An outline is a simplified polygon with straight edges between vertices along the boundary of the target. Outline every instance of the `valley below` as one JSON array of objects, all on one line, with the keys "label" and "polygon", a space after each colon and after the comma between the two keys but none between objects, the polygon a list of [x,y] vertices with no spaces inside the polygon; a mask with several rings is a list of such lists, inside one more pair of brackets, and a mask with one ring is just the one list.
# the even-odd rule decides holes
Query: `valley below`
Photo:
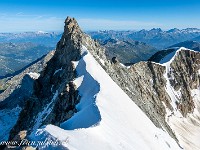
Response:
[{"label": "valley below", "polygon": [[[32,149],[57,150],[63,149],[70,150],[121,150],[189,150],[200,150],[199,140],[200,134],[200,44],[198,40],[200,30],[195,28],[180,29],[173,29],[166,31],[155,28],[150,30],[130,31],[99,31],[83,32],[74,18],[66,17],[63,34],[58,33],[34,32],[21,34],[0,34],[0,149],[11,149],[28,150]],[[23,141],[32,141],[32,144],[19,144]],[[39,145],[38,141],[46,141]],[[5,141],[15,141],[7,144]]]}]

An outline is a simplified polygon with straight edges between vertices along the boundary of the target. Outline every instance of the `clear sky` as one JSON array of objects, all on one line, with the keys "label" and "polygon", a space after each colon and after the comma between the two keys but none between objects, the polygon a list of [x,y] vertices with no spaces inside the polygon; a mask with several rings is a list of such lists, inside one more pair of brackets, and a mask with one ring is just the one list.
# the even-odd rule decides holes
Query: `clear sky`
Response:
[{"label": "clear sky", "polygon": [[0,32],[10,32],[33,31],[62,31],[63,29],[64,21],[67,16],[75,17],[78,21],[81,27],[85,30],[135,30],[155,28],[159,27],[165,30],[172,28],[182,28],[193,27],[200,28],[200,0],[101,0],[97,1],[93,0],[0,0]]}]

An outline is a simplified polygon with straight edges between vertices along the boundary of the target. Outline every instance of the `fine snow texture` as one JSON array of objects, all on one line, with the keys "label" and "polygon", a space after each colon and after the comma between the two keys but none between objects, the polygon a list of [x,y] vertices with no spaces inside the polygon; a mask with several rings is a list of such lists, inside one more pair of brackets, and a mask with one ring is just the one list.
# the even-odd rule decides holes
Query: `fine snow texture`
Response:
[{"label": "fine snow texture", "polygon": [[180,149],[176,142],[165,132],[160,129],[156,128],[150,120],[137,106],[108,75],[95,60],[85,47],[83,47],[83,58],[78,62],[76,62],[76,69],[79,76],[74,82],[78,87],[79,92],[82,96],[80,103],[77,106],[78,111],[72,118],[65,122],[59,127],[52,125],[47,125],[40,129],[34,131],[30,136],[31,140],[40,140],[51,139],[58,140],[63,144],[56,147],[44,145],[39,147],[46,149],[60,149],[65,148],[71,150],[117,150],[167,150],[169,149],[176,150]]}]

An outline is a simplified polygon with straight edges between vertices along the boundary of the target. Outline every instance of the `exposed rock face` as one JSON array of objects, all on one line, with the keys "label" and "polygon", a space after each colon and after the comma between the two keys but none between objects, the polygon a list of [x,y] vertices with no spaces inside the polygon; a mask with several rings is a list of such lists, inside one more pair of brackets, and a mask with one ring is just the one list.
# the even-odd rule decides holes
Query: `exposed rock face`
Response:
[{"label": "exposed rock face", "polygon": [[[199,87],[199,75],[198,70],[200,69],[199,60],[200,54],[188,50],[180,51],[170,64],[170,68],[150,61],[146,62],[140,62],[131,66],[127,67],[124,66],[115,58],[108,60],[105,54],[105,49],[81,31],[76,21],[72,18],[68,17],[65,22],[65,29],[61,40],[58,42],[56,51],[52,59],[48,62],[46,67],[41,74],[38,80],[34,81],[34,92],[28,99],[24,108],[21,113],[17,123],[10,133],[10,140],[18,133],[23,130],[27,130],[29,135],[33,129],[36,129],[46,124],[53,124],[57,125],[73,116],[73,114],[77,111],[75,106],[80,101],[80,96],[73,82],[73,80],[77,77],[75,67],[73,62],[80,59],[82,54],[81,47],[85,46],[97,61],[111,77],[127,94],[144,112],[152,121],[156,126],[165,130],[178,142],[176,135],[169,126],[166,120],[167,111],[169,110],[173,114],[174,111],[180,110],[183,116],[193,112],[194,108],[193,100],[189,89],[191,89]],[[181,89],[182,96],[176,102],[177,107],[175,109],[172,98],[167,88],[168,82],[169,80],[171,85],[176,91]],[[162,57],[171,52],[166,52]],[[167,72],[168,77],[164,76]]]},{"label": "exposed rock face", "polygon": [[[58,125],[65,120],[71,117],[76,110],[75,106],[79,101],[78,91],[71,81],[76,77],[76,71],[74,70],[74,66],[72,61],[76,61],[80,59],[81,55],[80,47],[81,47],[80,42],[82,39],[82,32],[78,26],[77,22],[73,19],[68,17],[65,22],[65,30],[61,39],[57,45],[56,51],[52,59],[48,62],[46,67],[40,76],[38,80],[36,80],[34,88],[34,94],[28,99],[25,107],[22,111],[20,115],[19,119],[17,123],[11,132],[10,139],[17,133],[22,130],[27,130],[28,134],[32,129],[40,128],[39,127],[44,124],[50,124],[50,123]],[[43,109],[45,113],[40,113]]]},{"label": "exposed rock face", "polygon": [[8,78],[4,79],[1,80],[1,85],[6,88],[4,90],[0,95],[0,119],[1,117],[0,126],[1,131],[0,134],[0,141],[4,141],[8,140],[9,133],[10,131],[13,127],[18,119],[19,114],[23,108],[26,102],[25,102],[31,95],[33,93],[34,81],[38,76],[41,70],[45,67],[47,62],[50,60],[54,53],[53,51],[43,57],[29,67],[24,70],[20,73],[12,78]]},{"label": "exposed rock face", "polygon": [[166,114],[165,105],[164,107],[163,102],[169,109],[173,110],[172,106],[170,104],[170,98],[167,93],[165,89],[166,80],[165,79],[163,75],[165,72],[165,67],[151,62],[141,62],[131,66],[128,68],[124,67],[119,64],[111,64],[109,70],[107,70],[111,77],[127,94],[145,113],[152,121],[157,127],[162,128],[168,132],[173,138],[177,140],[174,134],[169,126],[166,122],[165,119]]},{"label": "exposed rock face", "polygon": [[181,95],[178,99],[177,103],[177,107],[185,118],[188,113],[192,113],[193,112],[195,107],[194,104],[193,98],[191,92],[192,89],[197,89],[200,85],[200,76],[198,72],[199,69],[200,71],[200,53],[192,51],[187,50],[183,50],[179,52],[178,53],[174,60],[171,64],[170,67],[171,67],[170,72],[169,74],[168,72],[168,77],[170,81],[171,86],[176,90],[174,91],[178,91],[180,90]]},{"label": "exposed rock face", "polygon": [[[180,94],[179,96],[176,96],[177,100],[176,103],[177,107],[185,118],[188,113],[192,113],[194,109],[194,104],[193,99],[191,95],[191,90],[193,89],[197,89],[199,86],[199,76],[198,71],[200,68],[199,64],[200,64],[199,58],[200,60],[200,55],[198,52],[187,50],[182,50],[178,52],[176,53],[178,53],[172,62],[171,62],[169,70],[167,70],[167,76],[169,79],[170,84],[174,89],[174,90]],[[150,58],[150,61],[160,62],[163,58],[177,50],[172,48],[167,50],[161,51],[155,54],[155,55]]]},{"label": "exposed rock face", "polygon": [[[31,89],[33,85],[33,80],[29,74],[30,73],[40,73],[45,66],[46,68],[46,63],[51,59],[54,54],[54,51],[52,51],[45,56],[46,57],[41,57],[38,61],[34,63],[23,71],[17,75],[12,78],[8,78],[2,79],[0,80],[2,88],[3,86],[4,88],[4,89],[2,93],[0,95],[0,109],[3,103],[5,103],[5,100],[10,99],[12,98],[10,97],[12,94],[15,100],[12,100],[16,102],[18,97],[18,96],[15,95],[20,95],[21,99],[23,99],[22,96],[24,94],[28,96],[32,95],[30,94],[33,90]],[[26,92],[23,91],[25,90]],[[16,103],[15,106],[16,108]],[[9,107],[10,109],[10,104]],[[26,85],[28,86],[25,86]],[[4,107],[5,109],[5,106]]]},{"label": "exposed rock face", "polygon": [[4,150],[19,149],[19,146],[18,146],[22,140],[24,140],[26,137],[26,131],[21,131],[12,139],[13,143],[14,144],[7,145],[5,149]]}]

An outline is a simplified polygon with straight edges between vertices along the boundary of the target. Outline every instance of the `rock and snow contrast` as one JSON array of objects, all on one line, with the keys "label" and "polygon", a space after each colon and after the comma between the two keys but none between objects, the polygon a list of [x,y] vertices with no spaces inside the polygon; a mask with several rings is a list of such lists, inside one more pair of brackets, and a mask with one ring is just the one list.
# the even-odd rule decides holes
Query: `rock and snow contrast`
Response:
[{"label": "rock and snow contrast", "polygon": [[49,125],[37,130],[30,136],[32,140],[42,140],[46,138],[51,139],[57,139],[64,143],[67,138],[67,141],[63,146],[69,149],[81,149],[85,150],[94,149],[114,149],[118,150],[131,149],[129,150],[138,149],[163,149],[181,149],[172,138],[160,129],[156,128],[152,122],[145,115],[110,77],[96,61],[86,48],[83,48],[83,57],[77,62],[76,69],[79,77],[75,81],[79,92],[81,96],[80,102],[77,106],[78,112],[68,120],[62,123],[60,127]]},{"label": "rock and snow contrast", "polygon": [[[164,75],[166,79],[166,90],[169,95],[171,100],[171,104],[173,107],[173,111],[168,110],[166,118],[168,123],[172,129],[176,134],[177,138],[178,138],[180,143],[185,149],[189,149],[196,150],[200,149],[199,136],[200,138],[200,84],[199,82],[200,76],[199,72],[200,68],[199,66],[200,62],[200,53],[183,47],[177,49],[165,56],[159,63],[166,67],[166,72]],[[178,71],[175,69],[184,69],[185,73],[187,73],[187,71],[189,75],[184,75],[185,85],[181,85],[181,81],[177,81],[181,79],[181,74],[177,75]],[[184,53],[185,54],[192,56],[193,62],[186,65],[184,64],[188,62],[187,57],[184,57]],[[182,63],[183,68],[176,68],[176,65],[182,62],[178,62],[181,57],[181,61],[185,61],[185,63]],[[184,98],[185,95],[188,95],[188,97]],[[184,73],[182,70],[181,73]],[[186,94],[186,92],[190,94]],[[187,88],[187,90],[184,89]]]},{"label": "rock and snow contrast", "polygon": [[[16,111],[19,115],[11,114],[16,119],[12,122],[12,126],[7,126],[5,116],[3,125],[0,121],[1,130],[9,128],[9,132],[4,132],[5,138],[2,140],[15,140],[19,143],[24,140],[34,141],[36,142],[29,145],[10,144],[16,148],[33,148],[37,146],[38,149],[62,149],[77,150],[81,149],[85,150],[112,149],[134,150],[143,149],[167,150],[192,149],[196,150],[200,149],[198,139],[200,135],[200,115],[199,111],[200,103],[200,53],[183,48],[173,49],[156,54],[152,57],[151,61],[141,62],[135,64],[128,67],[123,65],[115,58],[108,60],[105,53],[105,49],[87,35],[81,31],[75,19],[68,17],[65,22],[64,32],[51,59],[49,59],[44,68],[39,74],[33,73],[35,71],[29,71],[29,78],[34,79],[32,90],[30,94],[15,103],[15,105],[20,104],[24,104]],[[4,106],[9,107],[9,102],[15,100],[11,97],[10,101],[4,100],[0,103],[0,112],[5,111]],[[47,141],[42,144],[37,143],[37,141]],[[7,95],[12,97],[12,91]]]}]

